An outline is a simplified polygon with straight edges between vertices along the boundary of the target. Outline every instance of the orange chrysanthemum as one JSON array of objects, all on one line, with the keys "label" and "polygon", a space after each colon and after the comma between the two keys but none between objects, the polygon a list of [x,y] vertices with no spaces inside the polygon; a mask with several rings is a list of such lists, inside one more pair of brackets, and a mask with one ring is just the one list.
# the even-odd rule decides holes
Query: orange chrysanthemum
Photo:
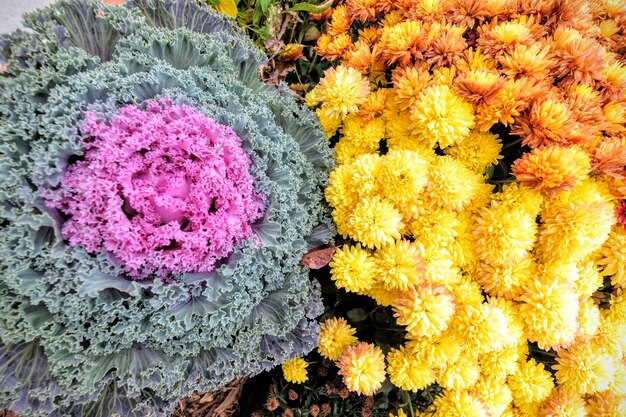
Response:
[{"label": "orange chrysanthemum", "polygon": [[352,18],[350,14],[345,6],[338,6],[333,10],[330,23],[328,24],[328,28],[327,33],[331,36],[337,36],[341,34],[346,34],[349,30],[352,22]]},{"label": "orange chrysanthemum", "polygon": [[554,64],[554,61],[551,56],[549,44],[544,46],[537,43],[532,45],[518,44],[511,53],[507,53],[500,57],[499,62],[503,68],[502,72],[507,75],[514,77],[519,76],[529,76],[540,80],[545,79]]},{"label": "orange chrysanthemum", "polygon": [[428,29],[418,21],[404,21],[393,26],[385,27],[382,32],[380,40],[378,44],[383,60],[389,65],[396,63],[403,65],[407,65],[423,57],[423,53],[428,48],[430,41],[428,34]]},{"label": "orange chrysanthemum", "polygon": [[482,102],[489,104],[493,102],[494,96],[505,86],[505,81],[496,70],[485,69],[476,69],[461,73],[454,81],[455,90],[459,95],[468,99],[478,104]]},{"label": "orange chrysanthemum", "polygon": [[439,31],[438,36],[434,39],[425,55],[429,65],[440,66],[452,65],[458,58],[462,56],[463,52],[467,49],[467,45],[463,36],[464,28],[457,26],[448,26]]},{"label": "orange chrysanthemum", "polygon": [[626,139],[622,138],[606,138],[596,147],[591,152],[591,167],[593,171],[598,170],[604,174],[615,178],[622,179],[626,178]]},{"label": "orange chrysanthemum", "polygon": [[582,142],[585,138],[581,136],[580,127],[566,102],[552,95],[549,95],[534,102],[527,115],[519,116],[510,133],[524,137],[523,144],[534,148],[545,145],[551,145],[556,144],[565,145]]},{"label": "orange chrysanthemum", "polygon": [[420,93],[429,85],[430,79],[429,68],[424,65],[415,65],[417,66],[399,67],[392,73],[392,81],[394,86],[395,102],[400,110],[404,111],[414,106],[419,99]]},{"label": "orange chrysanthemum", "polygon": [[566,148],[555,146],[536,148],[513,163],[512,170],[518,181],[525,185],[537,190],[553,194],[559,191],[573,188],[587,178],[590,170],[590,161],[588,155],[583,151],[575,147]]}]

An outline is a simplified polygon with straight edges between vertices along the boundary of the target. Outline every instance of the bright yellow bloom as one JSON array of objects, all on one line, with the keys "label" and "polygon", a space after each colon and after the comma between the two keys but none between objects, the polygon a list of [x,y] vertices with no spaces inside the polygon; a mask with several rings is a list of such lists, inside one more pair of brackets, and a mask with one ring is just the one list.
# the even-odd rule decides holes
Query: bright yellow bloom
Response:
[{"label": "bright yellow bloom", "polygon": [[345,116],[349,113],[355,113],[360,105],[365,102],[370,91],[369,82],[356,70],[352,68],[348,68],[340,65],[336,68],[331,68],[325,71],[324,76],[321,80],[317,88],[317,99],[324,104],[326,114]]},{"label": "bright yellow bloom", "polygon": [[601,315],[600,310],[591,298],[587,298],[580,301],[580,309],[578,318],[579,326],[579,335],[590,340],[597,332],[601,324]]},{"label": "bright yellow bloom", "polygon": [[445,149],[445,153],[452,156],[468,168],[480,174],[484,173],[485,169],[491,165],[497,164],[498,160],[502,158],[500,152],[502,148],[502,144],[498,136],[487,132],[482,132],[473,130],[468,137],[461,141],[457,141],[451,146]]},{"label": "bright yellow bloom", "polygon": [[537,252],[544,261],[565,262],[577,263],[581,261],[593,252],[599,249],[608,237],[612,227],[615,223],[616,219],[613,206],[605,203],[591,203],[580,202],[561,205],[555,209],[551,209],[551,216],[542,216],[543,223],[540,229],[536,248]]},{"label": "bright yellow bloom", "polygon": [[572,392],[580,394],[591,394],[603,391],[607,389],[613,378],[617,364],[614,358],[607,354],[600,351],[596,347],[589,343],[582,340],[565,350],[560,351],[556,359],[558,363],[552,367],[556,370],[556,378],[559,385]]},{"label": "bright yellow bloom", "polygon": [[603,284],[603,277],[596,263],[595,259],[591,256],[583,260],[577,264],[578,275],[578,279],[575,280],[575,290],[582,299],[591,297]]},{"label": "bright yellow bloom", "polygon": [[626,229],[617,225],[610,234],[600,250],[600,256],[598,262],[602,267],[602,274],[606,276],[611,276],[611,280],[612,284],[621,288],[626,288]]},{"label": "bright yellow bloom", "polygon": [[478,211],[472,230],[472,235],[474,239],[475,249],[479,258],[485,262],[494,265],[510,265],[524,258],[533,247],[537,228],[536,217],[526,212],[523,207],[512,208],[497,201],[492,201],[491,205]]},{"label": "bright yellow bloom", "polygon": [[435,159],[430,168],[428,185],[426,187],[426,194],[432,199],[433,203],[441,207],[451,208],[455,210],[461,210],[470,204],[480,184],[484,182],[482,176],[468,169],[460,162],[450,156],[443,156]]},{"label": "bright yellow bloom", "polygon": [[323,106],[317,109],[316,108],[316,113],[319,118],[322,127],[328,138],[332,138],[341,125],[341,119],[340,115],[329,110],[328,106]]},{"label": "bright yellow bloom", "polygon": [[432,368],[447,368],[453,362],[457,361],[460,356],[463,352],[465,346],[464,342],[456,332],[446,331],[439,336],[435,337],[420,337],[407,335],[409,340],[406,344],[407,349],[410,349],[414,355],[426,361]]},{"label": "bright yellow bloom", "polygon": [[476,356],[471,354],[463,353],[457,359],[444,368],[438,368],[436,371],[437,381],[443,388],[453,390],[462,390],[472,388],[477,382],[480,376],[480,367]]},{"label": "bright yellow bloom", "polygon": [[506,316],[503,311],[493,305],[485,304],[481,304],[477,306],[466,306],[459,308],[453,322],[455,331],[465,340],[470,349],[478,354],[485,353],[500,349],[507,345],[514,344],[516,341],[508,332]]},{"label": "bright yellow bloom", "polygon": [[333,318],[327,320],[320,325],[320,331],[318,345],[318,351],[322,357],[331,360],[337,360],[349,346],[357,345],[358,341],[354,335],[356,330],[348,324],[346,320],[342,318]]},{"label": "bright yellow bloom", "polygon": [[409,229],[414,238],[423,245],[426,253],[431,256],[435,252],[439,253],[442,249],[452,245],[457,237],[457,228],[459,224],[458,214],[454,211],[444,208],[439,208],[435,209],[423,209],[409,225]]},{"label": "bright yellow bloom", "polygon": [[285,361],[282,365],[283,376],[287,382],[296,383],[303,383],[308,380],[307,369],[308,363],[302,358],[295,358],[290,360]]},{"label": "bright yellow bloom", "polygon": [[371,196],[380,192],[380,184],[377,179],[382,165],[382,157],[376,153],[368,153],[359,156],[350,164],[352,175],[352,183],[351,187],[360,197]]},{"label": "bright yellow bloom", "polygon": [[331,268],[331,277],[338,288],[342,288],[350,292],[361,293],[369,289],[373,286],[375,279],[377,265],[372,255],[359,244],[353,246],[345,245],[337,249],[332,258],[329,264]]},{"label": "bright yellow bloom", "polygon": [[454,297],[447,291],[443,287],[431,285],[423,285],[409,289],[401,298],[396,300],[393,304],[394,315],[397,319],[398,324],[406,327],[407,332],[413,335],[430,337],[440,335],[442,331],[446,329],[455,311]]},{"label": "bright yellow bloom", "polygon": [[406,413],[401,409],[399,409],[398,408],[397,413],[395,416],[393,413],[389,413],[389,417],[407,417]]},{"label": "bright yellow bloom", "polygon": [[504,204],[511,208],[519,207],[529,214],[535,217],[539,215],[544,199],[543,195],[539,192],[530,188],[524,186],[518,183],[510,183],[503,186],[503,191],[495,196],[499,200]]},{"label": "bright yellow bloom", "polygon": [[404,347],[397,349],[392,349],[387,355],[387,371],[389,375],[391,383],[402,389],[414,392],[425,388],[429,385],[435,382],[435,374],[433,370],[427,362],[417,359],[415,355]]},{"label": "bright yellow bloom", "polygon": [[495,379],[501,379],[505,378],[509,375],[516,373],[519,367],[520,358],[525,357],[525,350],[527,350],[527,344],[525,344],[512,347],[507,347],[484,354],[478,356],[479,361],[481,368],[482,375],[488,375]]},{"label": "bright yellow bloom", "polygon": [[536,266],[531,256],[525,256],[512,265],[494,265],[484,262],[479,262],[474,273],[474,277],[486,292],[493,296],[502,297],[509,299],[513,299],[522,294],[524,284],[533,278],[536,272]]},{"label": "bright yellow bloom", "polygon": [[339,165],[348,164],[354,161],[359,157],[372,151],[372,149],[368,147],[364,147],[355,145],[351,142],[346,140],[341,140],[334,146],[334,155],[335,159]]},{"label": "bright yellow bloom", "polygon": [[380,172],[378,177],[384,196],[397,207],[401,207],[409,201],[417,199],[424,188],[428,180],[428,162],[417,152],[398,150],[392,150],[382,157],[382,162]]},{"label": "bright yellow bloom", "polygon": [[572,341],[578,329],[577,319],[580,307],[577,296],[572,283],[559,278],[551,274],[549,270],[544,270],[533,280],[527,283],[526,290],[518,299],[521,303],[519,307],[519,315],[525,322],[525,334],[530,341],[537,342],[539,347],[543,349],[562,346]]},{"label": "bright yellow bloom", "polygon": [[504,381],[493,377],[483,372],[478,382],[471,391],[475,396],[485,402],[492,416],[501,416],[502,414],[512,402],[512,394],[510,389]]},{"label": "bright yellow bloom", "polygon": [[377,279],[371,289],[365,292],[364,294],[374,299],[379,305],[387,307],[392,305],[392,303],[403,295],[403,291],[395,289],[390,289],[379,279]]},{"label": "bright yellow bloom", "polygon": [[348,347],[338,360],[337,365],[339,369],[338,374],[343,376],[343,382],[350,391],[354,391],[361,395],[372,395],[381,387],[382,383],[385,379],[385,361],[383,352],[379,347],[365,342],[361,342],[355,346]]},{"label": "bright yellow bloom", "polygon": [[485,403],[473,395],[466,391],[445,390],[442,394],[434,400],[432,417],[486,417],[490,415]]},{"label": "bright yellow bloom", "polygon": [[581,149],[574,147],[565,148],[558,146],[549,146],[547,147],[534,149],[513,163],[512,170],[518,181],[527,186],[552,195],[559,191],[574,188],[587,178],[590,170],[590,160],[588,155]]},{"label": "bright yellow bloom", "polygon": [[474,113],[473,106],[464,99],[458,96],[446,85],[435,85],[428,88],[420,95],[418,103],[411,110],[411,118],[414,128],[420,135],[425,137],[433,144],[438,143],[440,148],[444,148],[467,137],[474,126]]},{"label": "bright yellow bloom", "polygon": [[354,115],[350,115],[345,118],[342,131],[343,136],[340,142],[347,141],[358,147],[367,148],[372,151],[378,149],[379,141],[385,136],[385,128],[383,120],[380,118],[376,118],[368,120],[364,120],[362,117]]},{"label": "bright yellow bloom", "polygon": [[385,245],[393,242],[401,237],[400,231],[403,225],[402,221],[402,217],[398,210],[387,200],[377,195],[373,197],[367,197],[362,200],[354,207],[354,211],[348,221],[348,235],[368,248],[379,248]]},{"label": "bright yellow bloom", "polygon": [[340,165],[333,170],[329,175],[329,184],[324,191],[326,199],[331,206],[335,208],[345,206],[351,206],[355,204],[359,196],[354,187],[354,170],[352,166],[348,165]]},{"label": "bright yellow bloom", "polygon": [[399,240],[394,243],[389,244],[378,250],[374,253],[376,269],[376,273],[388,289],[396,289],[405,291],[411,286],[419,284],[422,278],[424,271],[424,261],[421,256],[419,248],[412,242],[404,240]]},{"label": "bright yellow bloom", "polygon": [[514,374],[509,376],[507,380],[512,393],[515,404],[519,406],[524,404],[537,403],[546,399],[549,395],[554,387],[554,382],[551,374],[544,367],[543,363],[537,363],[534,359],[530,359],[521,363],[518,371]]}]

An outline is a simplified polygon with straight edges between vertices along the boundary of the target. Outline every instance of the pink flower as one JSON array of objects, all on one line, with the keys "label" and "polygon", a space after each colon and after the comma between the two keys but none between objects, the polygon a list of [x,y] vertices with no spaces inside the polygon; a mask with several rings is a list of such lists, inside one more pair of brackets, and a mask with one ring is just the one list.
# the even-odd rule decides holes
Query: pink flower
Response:
[{"label": "pink flower", "polygon": [[251,159],[241,147],[241,140],[229,127],[219,124],[187,105],[174,105],[166,99],[159,101],[148,101],[145,110],[133,105],[122,108],[109,122],[99,121],[94,113],[88,113],[83,130],[91,136],[85,139],[84,159],[67,168],[59,189],[45,196],[49,206],[57,208],[69,217],[62,227],[63,236],[73,245],[81,245],[90,253],[106,252],[116,261],[123,265],[131,277],[144,279],[150,276],[165,277],[186,272],[203,272],[213,270],[217,262],[231,253],[235,247],[253,234],[250,224],[262,217],[265,197],[255,192],[254,179],[250,173]]}]

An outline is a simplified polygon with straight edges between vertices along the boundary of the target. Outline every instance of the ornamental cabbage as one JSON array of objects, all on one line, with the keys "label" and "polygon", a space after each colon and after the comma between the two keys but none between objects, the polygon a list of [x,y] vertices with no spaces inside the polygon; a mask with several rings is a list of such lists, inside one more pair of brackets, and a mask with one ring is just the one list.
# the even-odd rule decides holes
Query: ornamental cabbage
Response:
[{"label": "ornamental cabbage", "polygon": [[0,36],[0,246],[0,404],[27,416],[168,416],[180,397],[221,387],[234,378],[269,369],[290,358],[304,355],[316,345],[318,329],[315,319],[322,310],[319,287],[299,261],[308,250],[328,242],[333,234],[321,191],[333,162],[325,137],[314,114],[299,107],[287,88],[265,85],[257,75],[266,58],[228,19],[192,0],[130,0],[123,6],[107,6],[96,0],[64,0],[27,16],[24,23],[30,30]]}]

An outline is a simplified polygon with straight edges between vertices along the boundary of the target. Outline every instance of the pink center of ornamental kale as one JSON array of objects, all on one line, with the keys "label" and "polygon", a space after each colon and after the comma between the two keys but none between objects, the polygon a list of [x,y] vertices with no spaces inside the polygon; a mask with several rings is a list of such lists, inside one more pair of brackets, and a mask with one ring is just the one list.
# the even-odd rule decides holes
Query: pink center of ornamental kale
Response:
[{"label": "pink center of ornamental kale", "polygon": [[90,253],[107,252],[135,278],[144,279],[150,276],[165,277],[186,272],[213,271],[217,261],[231,253],[235,246],[252,235],[250,224],[263,216],[264,196],[255,193],[254,180],[250,173],[251,160],[241,146],[241,140],[230,128],[219,124],[189,106],[171,104],[169,100],[148,101],[145,111],[133,105],[123,108],[109,123],[98,120],[94,114],[88,113],[83,130],[91,136],[85,141],[84,159],[68,167],[58,191],[51,195],[50,205],[59,209],[70,218],[63,224],[62,232],[71,245],[81,245]]}]

